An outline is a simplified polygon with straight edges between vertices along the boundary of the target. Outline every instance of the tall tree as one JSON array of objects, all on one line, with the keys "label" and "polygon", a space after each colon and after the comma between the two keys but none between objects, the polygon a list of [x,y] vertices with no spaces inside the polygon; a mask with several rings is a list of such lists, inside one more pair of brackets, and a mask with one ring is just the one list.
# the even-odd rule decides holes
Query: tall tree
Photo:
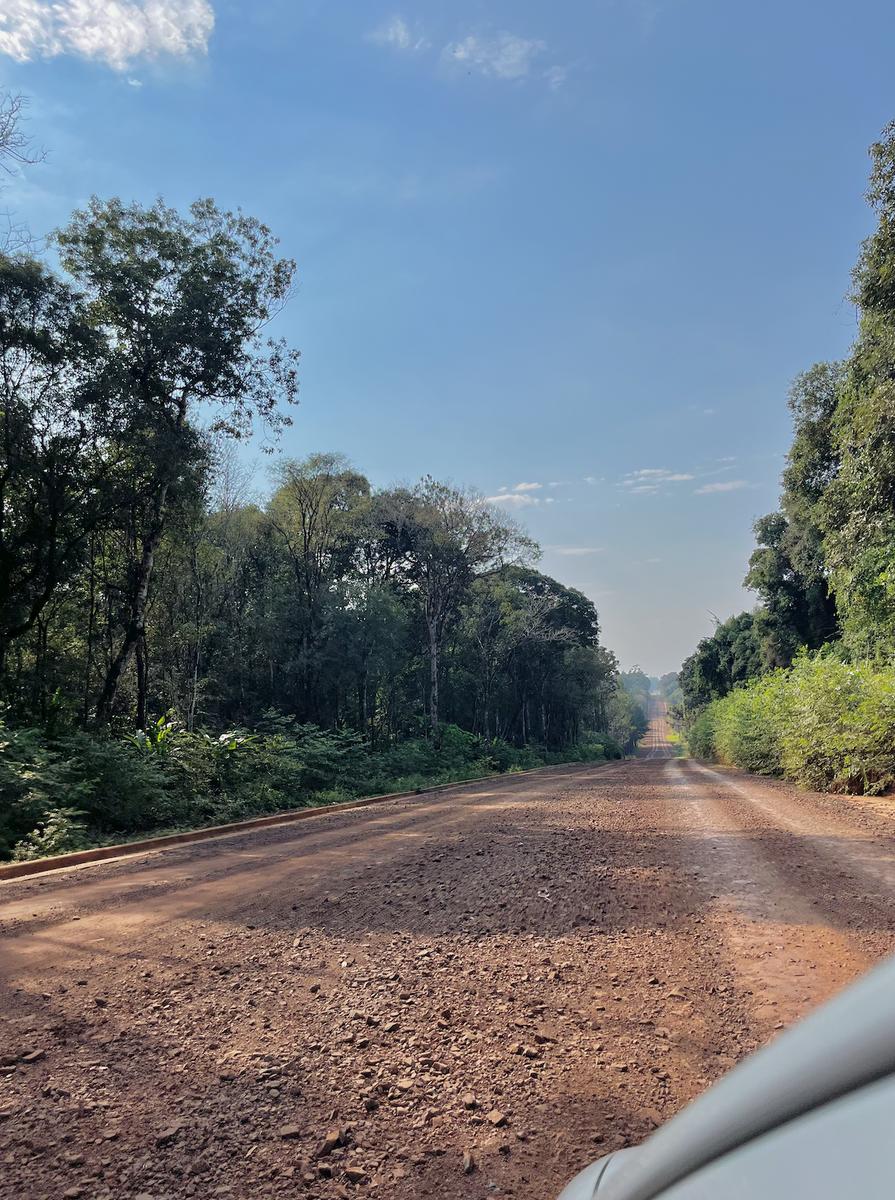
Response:
[{"label": "tall tree", "polygon": [[463,610],[462,636],[468,643],[474,654],[473,677],[476,681],[478,700],[475,724],[490,739],[494,726],[493,711],[496,689],[501,675],[509,669],[514,658],[542,652],[548,646],[573,644],[574,635],[565,622],[556,619],[561,601],[558,591],[546,586],[554,582],[530,569],[512,566],[477,578],[473,583]]},{"label": "tall tree", "polygon": [[[45,158],[43,152],[36,148],[25,128],[25,113],[27,102],[24,96],[0,88],[0,175],[12,175],[20,170],[22,166],[34,164]],[[3,227],[0,233],[0,249],[7,254],[21,253],[29,246],[30,238],[27,226],[20,222],[9,212],[4,212],[1,219]]]},{"label": "tall tree", "polygon": [[31,630],[56,592],[80,564],[88,536],[116,501],[102,447],[115,422],[97,390],[95,365],[103,350],[89,324],[81,298],[37,261],[0,255],[0,670],[10,642]]},{"label": "tall tree", "polygon": [[400,568],[405,584],[418,597],[426,632],[429,666],[429,719],[433,739],[439,736],[439,659],[446,633],[476,577],[534,553],[534,544],[486,504],[477,493],[441,483],[427,476],[410,491],[394,493],[392,512],[385,516],[392,540],[401,553]]},{"label": "tall tree", "polygon": [[328,594],[351,571],[360,532],[360,520],[370,496],[370,483],[339,454],[315,454],[302,461],[286,461],[277,470],[278,486],[267,507],[268,518],[286,553],[296,601],[295,617],[300,639],[298,666],[301,694],[301,716],[307,720],[320,719],[315,706],[317,672],[321,665],[318,651]]},{"label": "tall tree", "polygon": [[861,311],[859,336],[841,385],[833,421],[837,469],[824,492],[820,507],[826,554],[847,640],[855,654],[891,654],[895,648],[895,125],[893,121],[871,148],[872,165],[868,198],[878,218],[877,228],[866,241],[854,275],[855,297]]},{"label": "tall tree", "polygon": [[679,676],[679,680],[686,708],[692,711],[728,694],[736,685],[762,674],[764,668],[759,640],[755,628],[755,619],[753,613],[745,612],[718,623],[712,636],[701,640],[696,649],[683,663]]},{"label": "tall tree", "polygon": [[[97,721],[106,722],[113,712],[122,673],[145,642],[146,615],[154,564],[171,506],[178,501],[178,489],[189,490],[208,453],[206,433],[241,439],[251,433],[254,420],[275,434],[288,419],[281,406],[294,402],[297,390],[297,352],[264,335],[267,326],[288,297],[296,265],[276,255],[276,241],[267,227],[251,217],[220,211],[211,200],[197,201],[185,217],[159,201],[150,208],[94,198],[57,236],[62,263],[86,296],[92,319],[110,347],[102,384],[111,401],[128,412],[126,432],[146,496],[132,538],[123,634],[109,664],[96,708]],[[146,685],[138,680],[138,723],[145,721]]]},{"label": "tall tree", "polygon": [[820,501],[839,468],[833,433],[833,423],[844,375],[841,364],[819,363],[798,377],[790,390],[789,405],[793,418],[793,439],[783,474],[780,511],[758,519],[755,526],[757,548],[752,554],[745,582],[764,602],[756,614],[755,626],[766,669],[790,665],[801,646],[815,649],[838,636],[837,613],[825,557],[821,524]]}]

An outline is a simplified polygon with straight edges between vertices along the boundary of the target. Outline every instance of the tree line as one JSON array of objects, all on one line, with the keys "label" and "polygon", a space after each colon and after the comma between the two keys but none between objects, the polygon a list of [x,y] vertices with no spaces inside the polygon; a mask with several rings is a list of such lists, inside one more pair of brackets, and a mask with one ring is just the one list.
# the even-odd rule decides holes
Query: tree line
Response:
[{"label": "tree line", "polygon": [[[437,753],[452,725],[478,741],[468,753],[479,762],[483,746],[539,747],[548,756],[585,743],[606,754],[632,747],[643,724],[613,655],[600,643],[598,614],[589,598],[536,570],[538,548],[514,522],[471,490],[425,476],[412,486],[374,488],[362,472],[337,453],[286,459],[277,445],[298,397],[298,350],[269,332],[294,287],[295,267],[264,223],[202,198],[184,214],[158,201],[151,206],[94,198],[53,235],[45,256],[20,239],[0,253],[0,689],[6,730],[40,729],[57,744],[72,730],[96,739],[144,737],[139,745],[170,749],[173,731],[264,734],[280,716],[298,729],[350,734],[372,754],[424,736]],[[239,447],[253,435],[272,458],[263,497],[253,496]],[[7,102],[8,124],[0,124],[0,154],[23,155],[15,109]],[[0,780],[0,809],[24,803],[16,771],[6,801]],[[19,775],[31,770],[23,748]]]},{"label": "tree line", "polygon": [[[761,679],[774,677],[750,709],[744,697],[724,708],[726,757],[736,758],[750,720],[770,731],[772,721],[762,714],[772,702],[780,709],[785,682],[790,733],[795,738],[801,723],[815,722],[815,740],[837,736],[859,709],[863,717],[836,753],[855,758],[854,778],[841,761],[819,773],[803,763],[811,737],[791,751],[789,774],[812,782],[837,780],[851,788],[880,787],[895,771],[895,723],[884,713],[892,694],[891,670],[895,653],[895,121],[871,148],[871,171],[867,195],[878,224],[864,244],[853,274],[853,298],[859,313],[858,335],[844,361],[816,364],[796,379],[788,396],[794,431],[784,470],[779,509],[756,521],[756,544],[744,583],[759,597],[758,605],[719,624],[682,665],[680,676],[684,712],[692,722],[707,707]],[[757,760],[781,771],[781,726],[767,736]],[[712,752],[711,721],[703,721],[697,736],[704,750]],[[859,749],[859,726],[880,743],[882,750]],[[875,765],[860,765],[869,754]]]}]

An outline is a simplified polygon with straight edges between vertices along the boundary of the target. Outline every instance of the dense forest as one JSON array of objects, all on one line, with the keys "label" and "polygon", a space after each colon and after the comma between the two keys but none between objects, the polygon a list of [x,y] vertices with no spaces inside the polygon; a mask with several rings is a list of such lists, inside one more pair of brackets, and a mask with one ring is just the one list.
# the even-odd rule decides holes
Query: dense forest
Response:
[{"label": "dense forest", "polygon": [[745,582],[760,597],[758,607],[719,624],[684,663],[680,675],[682,694],[680,711],[695,752],[768,774],[782,774],[813,787],[875,792],[895,784],[895,360],[895,122],[871,148],[872,165],[868,197],[878,224],[864,245],[854,273],[854,298],[860,317],[858,337],[846,361],[816,364],[795,380],[789,398],[794,433],[782,479],[780,508],[755,523],[756,543]]},{"label": "dense forest", "polygon": [[[298,394],[298,352],[268,329],[289,298],[296,270],[264,223],[200,199],[185,215],[158,202],[149,207],[95,198],[53,236],[44,255],[18,230],[0,255],[0,693],[0,855],[30,856],[121,835],[556,761],[616,756],[633,746],[645,727],[642,675],[621,676],[614,656],[600,644],[598,615],[590,599],[537,571],[538,548],[513,522],[470,490],[424,476],[416,485],[379,489],[338,453],[286,458],[279,444]],[[7,98],[0,143],[8,158],[27,159],[18,101]],[[270,469],[257,484],[246,470],[242,444],[253,435],[268,454]]]}]

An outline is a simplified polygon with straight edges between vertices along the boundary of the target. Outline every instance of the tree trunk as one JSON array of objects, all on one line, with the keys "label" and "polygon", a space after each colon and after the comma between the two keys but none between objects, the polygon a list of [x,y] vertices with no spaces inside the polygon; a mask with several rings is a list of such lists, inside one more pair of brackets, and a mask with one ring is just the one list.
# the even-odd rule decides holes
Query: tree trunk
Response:
[{"label": "tree trunk", "polygon": [[190,685],[190,696],[188,704],[187,727],[190,732],[194,732],[198,700],[202,631],[202,617],[204,609],[204,595],[198,560],[198,544],[194,541],[192,546],[191,563],[195,587],[194,626],[194,640],[193,657]]},{"label": "tree trunk", "polygon": [[138,730],[146,730],[148,722],[148,664],[145,635],[141,634],[136,643],[135,650],[136,661],[137,693],[136,721]]},{"label": "tree trunk", "polygon": [[96,724],[106,724],[111,718],[114,704],[121,678],[138,644],[144,636],[146,611],[155,555],[163,533],[165,509],[169,485],[166,481],[160,486],[155,503],[152,523],[143,545],[143,550],[137,572],[135,591],[130,618],[123,642],[110,664],[96,710]]},{"label": "tree trunk", "polygon": [[427,625],[429,641],[430,673],[430,723],[433,742],[437,745],[439,740],[439,706],[438,683],[438,649],[437,624],[435,620],[427,617]]},{"label": "tree trunk", "polygon": [[199,670],[200,655],[198,641],[198,636],[193,658],[193,668],[191,682],[191,690],[188,711],[187,727],[190,732],[194,732],[198,698]]},{"label": "tree trunk", "polygon": [[46,680],[48,623],[39,617],[36,623],[36,638],[34,676],[33,706],[40,712],[42,719],[46,722],[47,714],[47,693]]},{"label": "tree trunk", "polygon": [[84,673],[82,716],[81,721],[82,725],[85,729],[89,723],[90,703],[90,695],[92,679],[96,617],[95,609],[96,601],[96,563],[94,539],[92,535],[90,541],[89,564],[89,585],[88,596],[89,606]]}]

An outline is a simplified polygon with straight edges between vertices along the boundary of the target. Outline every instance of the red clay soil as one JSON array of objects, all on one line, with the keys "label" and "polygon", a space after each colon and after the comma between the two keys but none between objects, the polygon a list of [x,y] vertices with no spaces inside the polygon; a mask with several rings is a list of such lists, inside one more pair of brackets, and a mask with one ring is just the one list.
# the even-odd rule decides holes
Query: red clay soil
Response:
[{"label": "red clay soil", "polygon": [[799,793],[782,785],[669,758],[658,706],[643,758],[629,762],[484,783],[127,859],[0,885],[0,1197],[38,1199],[338,1197],[551,1197],[579,1167],[608,1150],[637,1141],[774,1033],[895,948],[895,819],[885,804]]}]

